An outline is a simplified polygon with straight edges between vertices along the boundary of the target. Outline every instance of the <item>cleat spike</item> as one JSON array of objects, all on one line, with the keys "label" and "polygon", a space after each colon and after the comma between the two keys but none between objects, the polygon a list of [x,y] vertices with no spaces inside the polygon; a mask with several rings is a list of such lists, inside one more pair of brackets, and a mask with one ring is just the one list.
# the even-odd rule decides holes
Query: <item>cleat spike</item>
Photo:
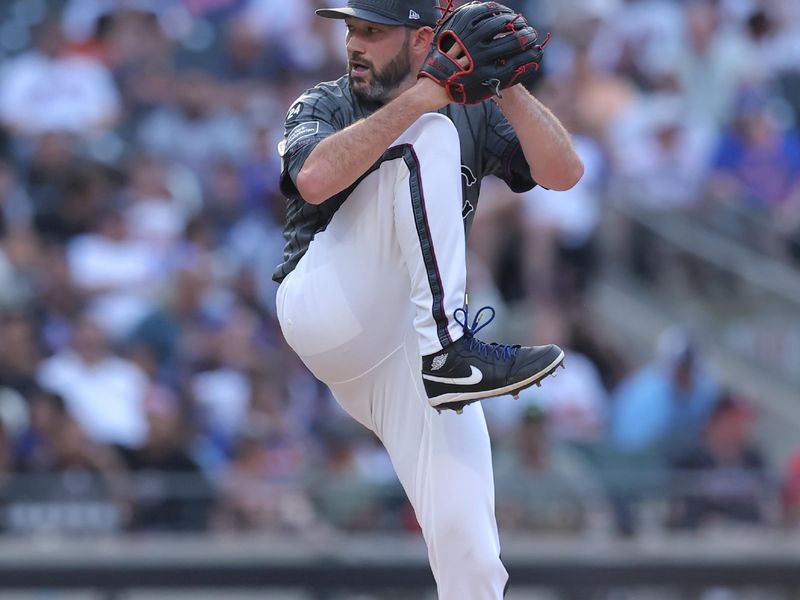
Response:
[{"label": "cleat spike", "polygon": [[519,400],[520,398],[520,397],[519,393],[515,393],[511,395],[514,400]]},{"label": "cleat spike", "polygon": [[457,415],[459,415],[463,414],[464,410],[465,409],[461,408],[455,411]]},{"label": "cleat spike", "polygon": [[540,381],[536,381],[535,384],[537,387],[541,387],[541,383]]}]

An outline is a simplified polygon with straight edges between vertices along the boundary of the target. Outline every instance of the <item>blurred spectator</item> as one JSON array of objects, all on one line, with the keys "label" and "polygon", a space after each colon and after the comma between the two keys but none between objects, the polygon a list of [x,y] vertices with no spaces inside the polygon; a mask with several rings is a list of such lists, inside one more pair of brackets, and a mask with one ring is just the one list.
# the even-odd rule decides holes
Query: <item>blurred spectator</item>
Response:
[{"label": "blurred spectator", "polygon": [[174,66],[176,62],[176,38],[186,35],[191,22],[178,2],[154,0],[70,0],[63,14],[63,24],[76,52],[94,57],[103,62],[112,72],[120,90],[124,106],[124,121],[120,123],[122,132],[127,135],[143,114],[170,99],[173,92]]},{"label": "blurred spectator", "polygon": [[23,310],[25,305],[29,303],[34,292],[32,279],[31,275],[38,261],[40,252],[39,239],[28,230],[21,229],[12,231],[4,236],[0,236],[0,308],[15,310]]},{"label": "blurred spectator", "polygon": [[349,531],[359,531],[374,530],[381,525],[383,506],[382,488],[370,481],[366,472],[362,472],[363,465],[358,460],[358,444],[361,431],[356,432],[354,425],[342,423],[329,423],[320,433],[322,446],[320,463],[311,475],[309,486],[310,493],[319,515],[327,523],[337,528]]},{"label": "blurred spectator", "polygon": [[28,400],[29,420],[28,426],[17,438],[15,451],[17,463],[14,468],[25,471],[40,471],[48,469],[56,464],[56,438],[64,421],[70,419],[63,397],[57,394],[48,392],[39,388],[30,389]]},{"label": "blurred spectator", "polygon": [[269,192],[265,190],[261,207],[250,211],[233,226],[226,240],[227,257],[230,262],[230,267],[241,277],[250,278],[255,302],[259,306],[265,308],[270,314],[275,315],[275,290],[272,276],[274,265],[279,264],[283,253],[283,245],[282,226],[285,208],[285,199],[273,190]]},{"label": "blurred spectator", "polygon": [[177,378],[184,378],[189,370],[208,360],[212,353],[213,331],[219,324],[219,320],[209,306],[212,279],[208,266],[201,263],[190,267],[181,268],[176,271],[162,303],[156,306],[134,327],[127,341],[130,346],[142,345],[152,353],[159,368],[159,377],[177,385]]},{"label": "blurred spectator", "polygon": [[290,476],[305,468],[306,454],[309,449],[304,425],[297,414],[291,410],[283,376],[279,371],[280,367],[276,364],[271,371],[256,369],[251,378],[252,391],[247,420],[248,426],[262,433],[270,446],[274,455],[283,457],[275,463],[274,475]]},{"label": "blurred spectator", "polygon": [[597,266],[595,233],[600,221],[605,159],[601,148],[597,142],[586,136],[575,136],[573,140],[584,165],[584,174],[579,183],[566,192],[555,192],[537,187],[526,193],[523,200],[531,232],[525,238],[529,240],[526,261],[532,267],[527,275],[530,281],[528,289],[548,291],[557,296],[566,296],[575,300],[586,292]]},{"label": "blurred spectator", "polygon": [[746,401],[731,394],[724,394],[711,412],[701,443],[698,447],[673,461],[671,466],[675,481],[673,487],[677,492],[670,516],[672,526],[695,529],[716,523],[734,522],[755,524],[763,521],[765,517],[764,501],[767,493],[765,487],[767,477],[766,468],[760,449],[756,446],[752,436],[753,410]]},{"label": "blurred spectator", "polygon": [[800,523],[800,452],[795,451],[791,456],[786,476],[783,483],[782,496],[782,506],[784,523],[792,527],[797,527]]},{"label": "blurred spectator", "polygon": [[123,463],[110,447],[91,442],[67,410],[65,400],[59,395],[36,390],[30,397],[30,426],[20,437],[17,443],[17,470],[24,476],[13,481],[5,490],[8,500],[6,521],[10,530],[22,533],[47,532],[80,533],[118,531],[124,527],[128,518],[130,491]]},{"label": "blurred spectator", "polygon": [[745,30],[748,35],[746,39],[750,44],[749,50],[752,54],[761,71],[761,78],[768,80],[783,72],[797,70],[800,65],[800,44],[797,39],[798,27],[796,20],[792,20],[787,13],[788,9],[776,3],[765,3],[753,7],[745,22]]},{"label": "blurred spectator", "polygon": [[[523,302],[530,297],[538,297],[538,293],[546,294],[548,290],[537,286],[531,289],[526,288],[525,270],[524,233],[523,208],[520,195],[511,193],[501,182],[488,179],[481,191],[481,197],[488,196],[491,200],[481,204],[482,211],[477,212],[468,240],[468,285],[470,295],[478,306],[489,304],[495,309],[499,322],[504,320],[508,309],[515,304]],[[469,177],[462,171],[462,177]]]},{"label": "blurred spectator", "polygon": [[163,275],[163,262],[157,248],[143,240],[132,238],[126,231],[123,217],[111,207],[96,215],[94,231],[74,238],[67,246],[67,255],[71,278],[76,286],[87,294],[91,300],[90,310],[109,335],[117,339],[127,335],[133,326],[144,317],[148,310]]},{"label": "blurred spectator", "polygon": [[592,506],[602,500],[602,489],[594,473],[575,451],[568,448],[550,436],[550,418],[534,405],[530,405],[524,411],[512,435],[513,441],[510,448],[495,450],[495,476],[497,492],[497,511],[499,526],[516,531],[581,532],[587,525],[587,520]]},{"label": "blurred spectator", "polygon": [[249,0],[243,14],[243,18],[249,25],[254,33],[263,39],[272,40],[282,45],[282,53],[289,56],[289,64],[285,64],[285,70],[291,72],[293,66],[308,71],[315,71],[325,62],[328,49],[326,43],[317,33],[313,16],[313,3],[309,0],[294,0],[290,6],[280,0]]},{"label": "blurred spectator", "polygon": [[715,135],[707,120],[697,118],[682,99],[676,94],[660,93],[641,98],[612,125],[609,134],[613,149],[614,171],[613,189],[620,199],[638,208],[666,211],[697,205],[702,196]]},{"label": "blurred spectator", "polygon": [[250,21],[245,14],[229,20],[224,29],[224,50],[219,57],[221,62],[217,70],[221,78],[235,81],[248,80],[274,81],[284,75],[290,60],[280,36],[265,36],[258,30],[260,26]]},{"label": "blurred spectator", "polygon": [[596,318],[592,311],[585,306],[577,305],[567,312],[567,317],[571,331],[570,337],[572,350],[587,357],[596,368],[605,390],[610,392],[618,387],[619,383],[629,374],[630,368],[628,362],[637,358],[623,353],[623,346],[606,324]]},{"label": "blurred spectator", "polygon": [[258,344],[258,321],[255,314],[241,307],[233,310],[213,340],[208,362],[198,365],[198,372],[191,377],[190,387],[204,434],[212,444],[218,447],[223,454],[228,455],[239,433],[246,425],[253,392],[252,382],[248,375],[256,365]]},{"label": "blurred spectator", "polygon": [[25,395],[36,386],[37,368],[43,357],[37,338],[36,323],[32,315],[21,313],[8,314],[0,319],[0,385],[11,388]]},{"label": "blurred spectator", "polygon": [[184,232],[190,216],[195,212],[197,207],[192,207],[174,196],[170,188],[168,167],[150,156],[142,155],[135,159],[129,168],[130,178],[123,195],[126,206],[124,214],[127,232],[132,239],[141,242],[158,251],[161,257],[169,259],[169,252],[173,251]]},{"label": "blurred spectator", "polygon": [[696,344],[681,329],[673,328],[662,333],[658,341],[655,362],[640,369],[620,384],[613,396],[612,437],[614,444],[623,452],[656,452],[667,458],[679,456],[698,444],[717,396],[717,385],[703,367]]},{"label": "blurred spectator", "polygon": [[175,7],[176,3],[169,0],[164,1],[158,0],[68,0],[62,14],[63,27],[69,38],[75,40],[86,40],[96,28],[98,20],[119,14],[131,14],[147,15],[160,19],[166,19],[170,9]]},{"label": "blurred spectator", "polygon": [[[51,219],[53,230],[49,235],[56,241],[68,241],[79,235],[90,233],[99,214],[106,210],[111,199],[117,197],[120,175],[117,170],[98,163],[81,162],[70,168],[70,172],[59,191],[60,199],[58,210],[58,219]],[[36,221],[41,225],[41,217]]]},{"label": "blurred spectator", "polygon": [[136,530],[167,530],[190,531],[204,530],[207,526],[215,492],[195,461],[186,450],[188,427],[188,422],[181,410],[178,398],[165,386],[151,384],[144,401],[145,411],[148,424],[148,435],[143,447],[136,449],[122,449],[122,456],[135,478],[137,502],[132,514],[131,527]]},{"label": "blurred spectator", "polygon": [[87,56],[67,53],[63,33],[57,21],[50,20],[42,24],[36,34],[35,48],[20,55],[5,65],[0,78],[0,118],[5,125],[20,135],[36,135],[51,131],[67,131],[83,136],[90,136],[110,127],[119,116],[120,102],[114,81],[103,64]]},{"label": "blurred spectator", "polygon": [[224,88],[220,88],[211,76],[201,71],[184,72],[173,84],[176,88],[175,101],[173,105],[160,106],[143,119],[138,131],[138,138],[144,148],[156,156],[172,159],[194,168],[201,174],[211,161],[221,159],[241,161],[249,145],[249,133],[243,119],[225,105]]},{"label": "blurred spectator", "polygon": [[554,63],[553,72],[544,77],[537,93],[572,132],[587,135],[597,141],[602,142],[610,125],[637,99],[637,91],[631,82],[615,72],[597,68],[596,57],[584,29],[604,27],[591,18],[592,26],[581,24],[578,31],[571,33],[572,43],[559,44],[559,38],[554,36],[551,46],[554,51],[551,55],[549,46],[545,67]]},{"label": "blurred spectator", "polygon": [[641,87],[647,89],[670,68],[675,61],[683,41],[682,15],[680,5],[666,0],[624,0],[610,19],[599,28],[593,41],[592,54],[600,67],[623,73]]},{"label": "blurred spectator", "polygon": [[[275,113],[264,111],[263,115],[259,109],[258,114],[251,115],[250,124],[252,131],[251,143],[241,169],[241,174],[245,207],[250,210],[263,208],[266,201],[276,194],[285,204],[285,200],[281,195],[277,194],[280,169],[280,158],[274,150],[276,137],[283,135],[278,124],[281,113]],[[284,222],[281,214],[279,223]]]},{"label": "blurred spectator", "polygon": [[319,446],[308,435],[307,424],[301,420],[302,416],[291,407],[279,365],[270,365],[269,369],[257,369],[250,379],[251,393],[245,425],[240,427],[239,439],[234,443],[234,447],[250,447],[248,440],[254,441],[259,448],[251,448],[252,452],[260,455],[257,477],[269,485],[274,485],[280,495],[300,493],[305,503],[305,496],[300,490],[307,486],[313,452]]},{"label": "blurred spectator", "polygon": [[0,236],[5,235],[8,231],[26,227],[30,224],[32,209],[31,203],[26,189],[18,174],[8,161],[0,159]]},{"label": "blurred spectator", "polygon": [[675,65],[681,87],[681,93],[686,102],[688,113],[702,118],[701,123],[715,127],[723,126],[731,117],[735,95],[742,84],[758,74],[757,68],[763,68],[763,63],[754,56],[746,39],[737,30],[726,25],[721,4],[710,0],[695,0],[686,4],[684,17],[687,41],[682,47]]},{"label": "blurred spectator", "polygon": [[[27,164],[25,181],[30,199],[35,230],[44,237],[55,240],[62,241],[70,236],[69,226],[64,222],[69,219],[63,214],[65,193],[73,179],[78,160],[75,137],[63,132],[45,132],[33,143],[33,153]],[[87,196],[83,201],[89,201]]]},{"label": "blurred spectator", "polygon": [[221,480],[221,498],[213,520],[214,527],[222,530],[245,531],[261,530],[272,531],[306,531],[318,525],[315,511],[308,496],[302,487],[271,478],[269,473],[270,451],[257,432],[249,431],[245,428],[234,447],[232,461]]},{"label": "blurred spectator", "polygon": [[73,284],[63,246],[51,244],[44,247],[39,260],[33,287],[36,295],[36,310],[40,340],[45,351],[49,353],[58,352],[69,345],[72,337],[73,320],[84,308],[84,297]]},{"label": "blurred spectator", "polygon": [[777,211],[788,203],[800,203],[800,137],[795,129],[785,127],[771,111],[762,92],[757,90],[748,90],[740,95],[734,125],[724,132],[713,162],[714,172],[711,182],[711,190],[714,197],[728,203],[737,202],[754,210],[764,212],[771,210]]},{"label": "blurred spectator", "polygon": [[38,382],[43,388],[61,395],[65,400],[68,411],[80,426],[84,434],[93,442],[133,447],[139,447],[146,441],[148,429],[144,408],[145,392],[147,388],[147,376],[133,363],[114,354],[102,329],[92,318],[84,314],[76,321],[71,345],[42,363],[38,372]]},{"label": "blurred spectator", "polygon": [[232,229],[240,218],[244,210],[244,191],[239,171],[234,163],[219,161],[210,166],[206,183],[207,192],[205,212],[216,231],[218,239],[222,241],[226,240]]}]

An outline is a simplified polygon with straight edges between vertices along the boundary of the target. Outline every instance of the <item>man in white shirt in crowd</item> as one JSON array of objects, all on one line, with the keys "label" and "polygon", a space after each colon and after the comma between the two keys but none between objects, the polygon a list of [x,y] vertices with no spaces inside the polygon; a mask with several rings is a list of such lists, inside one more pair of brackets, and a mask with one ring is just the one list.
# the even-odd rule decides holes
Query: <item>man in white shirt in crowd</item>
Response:
[{"label": "man in white shirt in crowd", "polygon": [[104,444],[116,444],[133,448],[140,446],[147,437],[147,424],[144,406],[144,399],[148,382],[146,374],[135,364],[114,354],[102,329],[86,314],[77,320],[71,345],[42,363],[38,372],[38,383],[45,389],[59,394],[64,398],[69,412],[92,441]]}]

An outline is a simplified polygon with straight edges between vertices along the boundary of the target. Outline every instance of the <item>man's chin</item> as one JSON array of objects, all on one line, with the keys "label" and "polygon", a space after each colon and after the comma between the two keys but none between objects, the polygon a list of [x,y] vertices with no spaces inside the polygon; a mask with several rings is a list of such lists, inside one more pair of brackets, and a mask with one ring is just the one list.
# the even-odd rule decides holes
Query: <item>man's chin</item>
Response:
[{"label": "man's chin", "polygon": [[356,96],[363,100],[372,101],[379,101],[383,99],[377,97],[373,88],[367,81],[362,78],[350,76],[350,85],[351,89]]},{"label": "man's chin", "polygon": [[368,93],[370,88],[370,83],[368,79],[364,77],[360,76],[355,76],[351,74],[349,76],[350,87],[362,93]]}]

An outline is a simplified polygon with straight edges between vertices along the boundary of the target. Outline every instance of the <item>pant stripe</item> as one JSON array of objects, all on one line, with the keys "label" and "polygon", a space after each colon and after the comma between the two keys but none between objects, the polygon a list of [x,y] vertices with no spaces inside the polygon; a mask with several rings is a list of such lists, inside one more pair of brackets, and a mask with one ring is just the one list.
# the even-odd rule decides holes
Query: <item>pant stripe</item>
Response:
[{"label": "pant stripe", "polygon": [[448,328],[448,319],[444,309],[444,288],[436,257],[427,216],[419,162],[412,146],[405,145],[403,157],[410,173],[409,181],[410,192],[418,236],[432,296],[432,312],[437,328],[437,333],[439,341],[443,347],[453,343]]},{"label": "pant stripe", "polygon": [[359,181],[378,168],[384,162],[402,158],[406,164],[410,174],[409,179],[410,193],[415,219],[416,227],[432,297],[432,315],[436,324],[438,339],[443,348],[453,342],[452,338],[449,332],[447,316],[444,307],[444,288],[436,257],[427,216],[419,162],[412,145],[408,144],[403,144],[396,146],[390,147],[382,156],[362,177]]}]

